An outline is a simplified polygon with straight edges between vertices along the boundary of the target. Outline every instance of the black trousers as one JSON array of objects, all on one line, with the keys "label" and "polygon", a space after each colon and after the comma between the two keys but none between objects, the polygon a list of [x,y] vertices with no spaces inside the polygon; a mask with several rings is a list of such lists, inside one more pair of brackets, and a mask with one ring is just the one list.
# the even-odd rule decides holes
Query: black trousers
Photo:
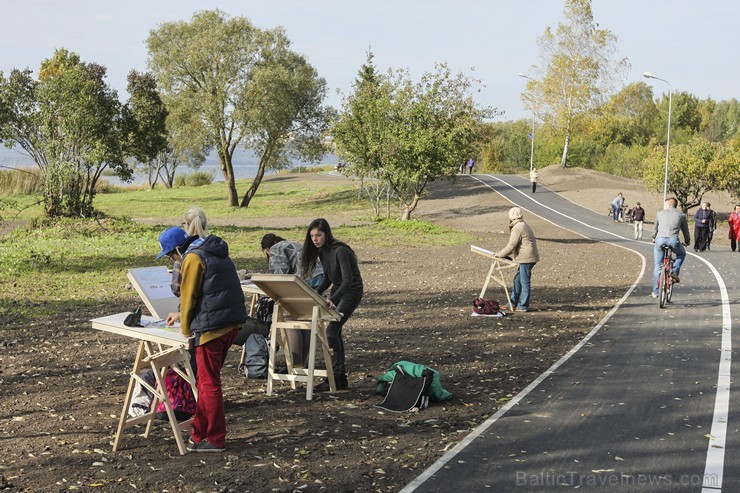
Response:
[{"label": "black trousers", "polygon": [[346,375],[345,354],[342,333],[343,326],[358,306],[361,300],[361,296],[357,297],[348,297],[339,301],[336,309],[343,315],[340,321],[336,322],[330,322],[327,327],[327,341],[332,352],[332,368],[335,375]]},{"label": "black trousers", "polygon": [[706,250],[707,246],[708,239],[709,229],[708,227],[703,227],[695,226],[695,240],[694,249],[697,250],[702,251]]}]

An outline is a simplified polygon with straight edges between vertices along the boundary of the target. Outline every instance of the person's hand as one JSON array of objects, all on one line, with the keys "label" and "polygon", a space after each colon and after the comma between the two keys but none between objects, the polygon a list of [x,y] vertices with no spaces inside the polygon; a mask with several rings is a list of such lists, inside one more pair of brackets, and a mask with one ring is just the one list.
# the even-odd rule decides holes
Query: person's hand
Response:
[{"label": "person's hand", "polygon": [[172,312],[170,313],[169,313],[166,319],[166,324],[167,326],[171,326],[180,321],[180,313],[178,312]]},{"label": "person's hand", "polygon": [[327,297],[326,302],[326,304],[328,308],[333,309],[337,308],[336,307],[333,302],[329,299]]},{"label": "person's hand", "polygon": [[684,244],[683,242],[684,246],[689,246],[690,244],[690,242],[684,242]]}]

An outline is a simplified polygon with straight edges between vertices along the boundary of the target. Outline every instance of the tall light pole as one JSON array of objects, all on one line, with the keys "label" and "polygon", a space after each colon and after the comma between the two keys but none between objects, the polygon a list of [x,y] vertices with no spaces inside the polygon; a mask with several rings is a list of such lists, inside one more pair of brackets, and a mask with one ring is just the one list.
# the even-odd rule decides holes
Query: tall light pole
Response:
[{"label": "tall light pole", "polygon": [[669,89],[669,108],[668,113],[667,134],[666,157],[665,165],[664,188],[664,202],[667,198],[667,185],[668,179],[669,157],[670,135],[671,122],[672,100],[672,86],[667,80],[660,78],[656,76],[650,72],[644,72],[643,75],[645,78],[649,78],[659,80],[664,82],[668,85]]},{"label": "tall light pole", "polygon": [[[531,140],[530,163],[530,173],[533,169],[533,161],[534,149],[535,127],[535,115],[533,109],[532,116],[532,127]],[[517,74],[521,77],[537,82],[536,80],[522,73]]]}]

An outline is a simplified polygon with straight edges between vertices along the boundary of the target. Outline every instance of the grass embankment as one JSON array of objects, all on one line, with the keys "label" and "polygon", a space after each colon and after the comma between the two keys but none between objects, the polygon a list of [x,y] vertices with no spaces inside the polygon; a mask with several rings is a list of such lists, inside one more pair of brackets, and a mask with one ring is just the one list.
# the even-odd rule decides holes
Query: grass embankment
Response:
[{"label": "grass embankment", "polygon": [[[227,206],[225,185],[221,183],[198,187],[184,187],[151,191],[135,190],[97,195],[94,206],[108,217],[100,220],[65,220],[50,224],[33,219],[41,214],[40,205],[22,213],[31,222],[0,238],[0,283],[4,288],[0,294],[0,315],[29,320],[61,309],[72,310],[77,306],[104,304],[116,301],[138,299],[133,291],[127,288],[126,270],[130,268],[164,264],[153,259],[158,250],[157,235],[175,220],[178,225],[185,210],[193,204],[203,207],[214,224],[210,231],[228,240],[232,259],[238,267],[253,272],[266,271],[266,262],[258,243],[267,231],[301,242],[305,234],[305,226],[285,229],[271,227],[272,218],[300,216],[326,217],[330,221],[337,212],[348,213],[365,225],[334,228],[334,236],[356,247],[377,247],[400,246],[419,247],[460,244],[470,240],[466,234],[424,222],[372,221],[369,203],[359,198],[352,182],[327,182],[318,189],[296,180],[274,180],[264,181],[248,209],[237,209]],[[29,203],[39,199],[32,196],[15,197],[19,203]],[[238,226],[246,218],[261,226]],[[248,182],[237,182],[240,193],[247,190]],[[145,223],[128,218],[147,219]]]}]

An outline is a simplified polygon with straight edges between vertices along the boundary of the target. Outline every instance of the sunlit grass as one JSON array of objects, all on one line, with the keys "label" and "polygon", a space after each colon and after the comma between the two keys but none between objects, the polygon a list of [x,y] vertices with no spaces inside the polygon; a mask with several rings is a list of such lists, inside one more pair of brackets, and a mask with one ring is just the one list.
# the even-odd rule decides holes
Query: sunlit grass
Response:
[{"label": "sunlit grass", "polygon": [[[128,285],[126,269],[156,265],[167,265],[167,261],[153,259],[159,250],[157,237],[172,216],[180,217],[189,205],[197,205],[206,209],[209,219],[218,219],[210,232],[223,237],[229,244],[230,254],[238,269],[246,269],[251,272],[265,272],[267,265],[259,243],[265,233],[274,232],[288,239],[303,242],[306,233],[305,226],[285,228],[247,227],[238,225],[243,217],[262,218],[299,216],[330,217],[339,210],[363,219],[359,225],[338,226],[332,229],[335,236],[361,252],[363,248],[419,248],[460,244],[471,240],[467,234],[422,221],[373,221],[369,203],[359,198],[351,180],[328,182],[317,187],[291,177],[264,182],[248,209],[234,209],[226,204],[225,184],[221,183],[197,187],[183,187],[151,191],[137,190],[97,195],[94,206],[108,217],[97,220],[64,220],[53,223],[36,220],[29,214],[30,223],[0,238],[0,282],[4,288],[0,296],[0,315],[9,313],[29,319],[42,315],[53,307],[71,307],[129,299],[135,303],[138,298]],[[241,192],[246,192],[246,182],[237,184]],[[28,308],[29,303],[36,304],[32,310]],[[144,224],[137,220],[152,219]],[[33,198],[20,196],[30,202]]]},{"label": "sunlit grass", "polygon": [[[176,187],[171,189],[159,188],[153,191],[143,190],[135,190],[124,193],[100,194],[96,196],[94,204],[96,209],[108,215],[117,216],[123,215],[136,218],[169,216],[170,211],[175,211],[179,217],[189,205],[197,205],[204,208],[211,219],[224,219],[245,217],[253,218],[295,215],[299,211],[301,215],[318,215],[323,212],[342,211],[352,211],[369,216],[370,210],[366,201],[358,197],[353,184],[350,180],[323,183],[320,187],[307,184],[291,174],[263,181],[247,208],[235,208],[228,205],[226,185],[222,182],[196,187]],[[241,200],[251,184],[251,180],[236,180],[237,194]]]}]

